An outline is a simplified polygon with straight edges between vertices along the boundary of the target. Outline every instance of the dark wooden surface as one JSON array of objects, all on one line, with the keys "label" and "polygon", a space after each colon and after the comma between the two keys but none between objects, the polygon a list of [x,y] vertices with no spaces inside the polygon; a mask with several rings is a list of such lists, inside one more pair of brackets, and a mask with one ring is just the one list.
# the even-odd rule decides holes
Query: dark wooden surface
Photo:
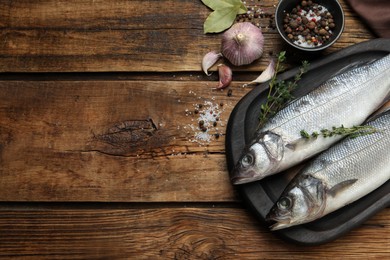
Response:
[{"label": "dark wooden surface", "polygon": [[[311,259],[323,257],[334,258],[384,258],[390,254],[390,209],[385,209],[360,227],[331,243],[314,247],[301,247],[281,241],[247,211],[228,179],[223,135],[229,115],[235,105],[250,89],[241,86],[256,77],[266,66],[270,56],[286,48],[276,31],[267,27],[269,19],[260,20],[265,38],[264,56],[252,65],[233,69],[234,80],[229,89],[233,91],[230,97],[227,90],[219,91],[211,90],[217,83],[216,72],[210,78],[201,73],[200,64],[203,54],[220,47],[220,35],[204,35],[202,25],[210,10],[197,0],[121,1],[43,1],[0,1],[0,258],[49,259],[87,258],[94,259],[134,258],[153,259]],[[322,56],[374,37],[345,2],[341,0],[346,16],[346,28],[341,38]],[[200,142],[195,138],[198,115],[192,112],[198,104],[215,105],[221,119],[212,132],[220,134],[219,139],[213,135],[210,142]],[[258,2],[266,12],[273,13],[276,1],[265,0]]]}]

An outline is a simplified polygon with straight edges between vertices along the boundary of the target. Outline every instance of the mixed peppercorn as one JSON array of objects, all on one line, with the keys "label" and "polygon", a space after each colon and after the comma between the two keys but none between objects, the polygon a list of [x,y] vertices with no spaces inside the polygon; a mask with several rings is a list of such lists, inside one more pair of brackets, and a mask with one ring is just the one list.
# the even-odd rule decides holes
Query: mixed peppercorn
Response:
[{"label": "mixed peppercorn", "polygon": [[315,47],[320,46],[328,41],[331,37],[333,33],[332,31],[335,27],[335,23],[332,14],[327,9],[327,8],[310,0],[309,1],[303,0],[289,12],[285,12],[283,23],[283,27],[288,39],[297,45],[304,47]]}]

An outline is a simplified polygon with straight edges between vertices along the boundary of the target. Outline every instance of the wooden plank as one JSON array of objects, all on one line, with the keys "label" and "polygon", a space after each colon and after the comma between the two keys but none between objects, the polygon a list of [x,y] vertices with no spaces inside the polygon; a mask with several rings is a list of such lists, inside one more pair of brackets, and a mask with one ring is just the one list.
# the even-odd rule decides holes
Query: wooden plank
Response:
[{"label": "wooden plank", "polygon": [[[89,30],[105,30],[110,29],[114,30],[125,29],[129,30],[136,29],[142,29],[146,30],[155,29],[184,29],[198,26],[197,21],[204,18],[210,10],[199,1],[183,0],[179,1],[171,0],[149,0],[151,1],[137,0],[128,1],[124,0],[115,0],[110,2],[99,0],[90,1],[66,0],[53,1],[49,0],[39,0],[35,1],[27,0],[17,0],[19,1],[7,2],[2,1],[0,5],[0,11],[3,18],[0,26],[29,29],[31,28],[56,29],[68,29],[72,27],[76,30],[80,29]],[[271,1],[265,1],[265,4],[269,6]]]},{"label": "wooden plank", "polygon": [[[61,72],[142,71],[199,71],[201,58],[210,50],[218,50],[220,46],[220,34],[203,35],[203,23],[210,11],[201,1],[180,1],[176,0],[148,1],[126,1],[122,0],[108,1],[39,1],[25,0],[0,3],[0,72]],[[340,40],[325,53],[332,52],[359,42],[365,41],[373,37],[351,11],[344,1],[341,1],[346,12],[346,29]],[[268,62],[270,52],[276,53],[286,47],[274,28],[268,28],[270,18],[262,18],[259,22],[265,36],[264,57],[252,65],[243,69],[257,71],[264,69]],[[261,1],[262,8],[268,13],[274,13],[274,0]]]},{"label": "wooden plank", "polygon": [[385,259],[390,253],[389,235],[390,225],[390,209],[388,208],[379,213],[360,227],[352,231],[334,242],[319,246],[303,247],[287,243],[279,239],[249,214],[246,210],[238,208],[226,208],[217,206],[212,208],[183,207],[123,209],[104,209],[32,208],[24,210],[13,207],[9,209],[3,207],[0,212],[0,257],[7,257],[35,259],[114,259],[123,258],[152,259],[319,259],[327,258],[348,259]]},{"label": "wooden plank", "polygon": [[[232,96],[227,96],[227,90],[217,91],[212,89],[218,82],[193,81],[85,81],[0,81],[0,184],[0,201],[233,201],[237,200],[235,192],[229,182],[226,166],[224,136],[229,115],[235,104],[250,89],[241,87],[242,82],[236,82],[229,88],[233,90]],[[195,138],[196,134],[203,133],[199,128],[198,122],[205,112],[219,114],[216,127],[210,125],[208,134],[210,141]],[[194,110],[199,104],[203,106],[196,115]]]}]

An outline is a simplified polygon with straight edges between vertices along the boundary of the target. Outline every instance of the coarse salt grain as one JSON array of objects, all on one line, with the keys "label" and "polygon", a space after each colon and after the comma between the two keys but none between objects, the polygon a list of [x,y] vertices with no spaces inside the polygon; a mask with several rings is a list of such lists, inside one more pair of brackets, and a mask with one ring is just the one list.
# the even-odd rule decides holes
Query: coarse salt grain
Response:
[{"label": "coarse salt grain", "polygon": [[[193,132],[193,139],[190,139],[189,141],[198,143],[200,145],[204,145],[210,143],[213,139],[214,135],[219,137],[223,134],[219,132],[219,129],[215,127],[217,121],[219,121],[221,114],[225,109],[217,103],[211,102],[216,99],[212,96],[211,101],[206,100],[201,104],[193,104],[194,109],[198,111],[197,114],[198,118],[196,118],[197,125],[191,124],[187,125]],[[190,121],[192,122],[195,120],[193,119]],[[200,129],[200,124],[202,126]],[[187,115],[187,108],[186,113]]]}]

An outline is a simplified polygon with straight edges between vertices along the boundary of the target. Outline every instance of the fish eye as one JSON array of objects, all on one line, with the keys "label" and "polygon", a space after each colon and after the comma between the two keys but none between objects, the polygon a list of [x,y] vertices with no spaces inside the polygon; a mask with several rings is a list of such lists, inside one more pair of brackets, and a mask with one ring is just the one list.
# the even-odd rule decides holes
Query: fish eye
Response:
[{"label": "fish eye", "polygon": [[278,208],[279,208],[283,210],[287,210],[291,208],[292,204],[292,200],[288,197],[284,197],[280,199],[278,203]]},{"label": "fish eye", "polygon": [[243,167],[247,167],[253,164],[254,160],[253,156],[251,154],[247,154],[242,158],[241,162]]}]

